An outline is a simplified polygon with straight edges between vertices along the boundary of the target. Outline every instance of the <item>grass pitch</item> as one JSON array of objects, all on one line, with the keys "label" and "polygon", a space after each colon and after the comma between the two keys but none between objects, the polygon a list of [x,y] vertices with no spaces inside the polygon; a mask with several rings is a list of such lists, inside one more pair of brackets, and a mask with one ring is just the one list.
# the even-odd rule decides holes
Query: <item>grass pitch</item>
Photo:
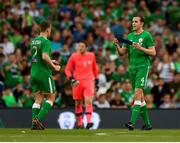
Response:
[{"label": "grass pitch", "polygon": [[161,141],[166,142],[179,141],[180,143],[180,129],[170,129],[172,130],[166,129],[156,129],[149,131],[143,131],[139,130],[129,131],[125,129],[108,129],[88,130],[84,130],[86,129],[80,130],[71,130],[51,129],[46,129],[42,131],[33,131],[29,129],[23,129],[25,128],[19,129],[20,128],[12,129],[6,128],[4,129],[0,129],[0,142],[6,141],[7,142],[15,141],[22,142],[20,141],[27,142],[25,141],[38,142],[68,142],[100,142],[98,141],[105,142],[119,142],[130,141],[128,142],[134,141],[138,142],[151,141],[157,141],[155,142]]}]

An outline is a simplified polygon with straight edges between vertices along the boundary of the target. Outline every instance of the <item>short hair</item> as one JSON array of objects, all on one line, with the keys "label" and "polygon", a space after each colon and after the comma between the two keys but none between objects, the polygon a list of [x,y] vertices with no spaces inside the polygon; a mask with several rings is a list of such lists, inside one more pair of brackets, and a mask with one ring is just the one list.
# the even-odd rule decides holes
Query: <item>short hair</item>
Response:
[{"label": "short hair", "polygon": [[81,43],[85,44],[86,48],[88,45],[86,40],[79,40],[80,41],[77,43]]},{"label": "short hair", "polygon": [[46,20],[44,21],[40,24],[40,31],[43,32],[47,30],[51,25],[49,21]]},{"label": "short hair", "polygon": [[145,23],[144,17],[140,15],[137,15],[133,17],[139,17],[141,22]]}]

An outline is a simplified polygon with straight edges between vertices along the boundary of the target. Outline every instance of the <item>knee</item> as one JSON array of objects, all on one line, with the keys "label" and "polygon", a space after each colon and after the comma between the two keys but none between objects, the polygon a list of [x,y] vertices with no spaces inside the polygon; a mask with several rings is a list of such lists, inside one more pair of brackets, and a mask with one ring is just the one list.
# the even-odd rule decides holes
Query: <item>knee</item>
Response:
[{"label": "knee", "polygon": [[92,100],[93,99],[89,98],[85,100],[85,105],[92,105]]},{"label": "knee", "polygon": [[53,104],[55,100],[55,94],[50,94],[45,98],[48,100],[52,102]]},{"label": "knee", "polygon": [[35,96],[35,103],[40,104],[43,102],[43,97],[44,99],[43,95],[37,95],[39,96]]},{"label": "knee", "polygon": [[75,100],[75,106],[82,106],[82,101],[80,100]]}]

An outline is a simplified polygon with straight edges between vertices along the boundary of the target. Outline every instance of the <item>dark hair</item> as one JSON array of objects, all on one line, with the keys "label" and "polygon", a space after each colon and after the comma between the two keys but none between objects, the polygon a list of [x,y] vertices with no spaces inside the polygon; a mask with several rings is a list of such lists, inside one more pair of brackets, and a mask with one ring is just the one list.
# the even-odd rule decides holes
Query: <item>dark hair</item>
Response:
[{"label": "dark hair", "polygon": [[145,23],[143,22],[145,22],[144,17],[140,15],[137,15],[133,17],[139,17],[141,22]]},{"label": "dark hair", "polygon": [[88,45],[86,40],[79,40],[78,43],[82,43],[85,44],[86,48]]},{"label": "dark hair", "polygon": [[46,20],[44,21],[40,24],[40,31],[43,32],[47,30],[51,25],[49,21]]}]

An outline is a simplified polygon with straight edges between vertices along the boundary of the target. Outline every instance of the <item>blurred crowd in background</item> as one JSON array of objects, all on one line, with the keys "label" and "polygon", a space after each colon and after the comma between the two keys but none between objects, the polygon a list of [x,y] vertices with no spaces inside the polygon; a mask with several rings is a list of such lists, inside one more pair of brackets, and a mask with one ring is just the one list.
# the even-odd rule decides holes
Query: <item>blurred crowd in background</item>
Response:
[{"label": "blurred crowd in background", "polygon": [[57,90],[54,108],[66,107],[70,107],[74,106],[72,95],[71,87],[64,73],[64,68],[69,57],[72,53],[76,51],[78,41],[86,40],[88,46],[88,50],[95,53],[97,62],[99,67],[99,84],[100,88],[94,98],[94,108],[130,108],[133,97],[133,93],[128,76],[128,59],[127,55],[119,57],[115,50],[114,44],[112,43],[113,33],[117,33],[124,38],[131,30],[131,20],[134,15],[142,15],[145,19],[145,24],[144,28],[148,31],[153,34],[156,47],[157,55],[152,58],[152,65],[147,82],[147,87],[144,91],[146,95],[147,108],[156,109],[180,108],[180,3],[176,0],[87,0],[0,0],[0,108],[9,107],[30,108],[34,102],[29,81],[30,77],[31,56],[30,55],[30,43],[33,37],[38,35],[39,31],[39,24],[46,19],[50,20],[52,24],[52,34],[50,38],[53,53],[52,57],[60,62],[62,66],[62,70],[58,73],[54,73],[53,77],[55,81]]}]

